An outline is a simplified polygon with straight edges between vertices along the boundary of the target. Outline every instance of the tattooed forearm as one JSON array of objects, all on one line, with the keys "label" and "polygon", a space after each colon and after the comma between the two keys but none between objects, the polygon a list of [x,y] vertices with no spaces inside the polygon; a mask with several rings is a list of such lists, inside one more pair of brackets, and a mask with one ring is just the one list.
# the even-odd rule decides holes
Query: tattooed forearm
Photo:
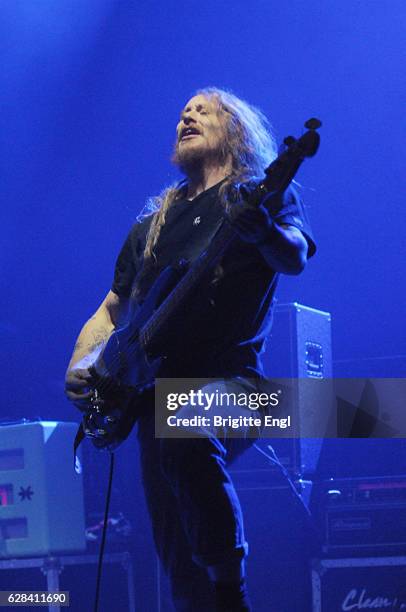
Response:
[{"label": "tattooed forearm", "polygon": [[70,367],[79,362],[83,362],[84,358],[95,359],[95,355],[91,356],[97,348],[106,343],[114,327],[113,323],[109,319],[104,312],[99,310],[83,327],[77,340],[69,366]]},{"label": "tattooed forearm", "polygon": [[84,342],[79,339],[75,342],[74,351],[78,351],[82,350]]},{"label": "tattooed forearm", "polygon": [[92,331],[93,342],[94,346],[96,346],[106,341],[106,340],[110,334],[110,330],[108,330],[104,327],[98,327]]},{"label": "tattooed forearm", "polygon": [[104,327],[100,327],[91,333],[92,338],[86,343],[80,336],[76,342],[74,348],[74,352],[80,352],[84,351],[87,352],[91,352],[98,346],[106,341],[110,334],[110,331],[105,329]]}]

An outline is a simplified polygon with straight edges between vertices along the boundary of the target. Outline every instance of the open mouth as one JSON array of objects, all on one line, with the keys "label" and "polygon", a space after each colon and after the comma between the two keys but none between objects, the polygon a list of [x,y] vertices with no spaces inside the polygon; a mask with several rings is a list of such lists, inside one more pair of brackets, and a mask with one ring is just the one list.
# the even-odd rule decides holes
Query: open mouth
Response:
[{"label": "open mouth", "polygon": [[200,134],[199,130],[195,128],[191,127],[182,128],[180,140],[184,140],[192,138]]}]

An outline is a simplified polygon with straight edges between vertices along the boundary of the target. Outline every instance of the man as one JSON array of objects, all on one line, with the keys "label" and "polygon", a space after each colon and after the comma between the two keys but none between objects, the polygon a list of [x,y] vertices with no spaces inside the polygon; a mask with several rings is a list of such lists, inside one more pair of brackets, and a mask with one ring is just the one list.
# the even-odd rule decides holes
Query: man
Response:
[{"label": "man", "polygon": [[[276,156],[275,145],[268,125],[262,113],[230,93],[214,88],[199,91],[184,107],[177,128],[173,160],[186,177],[183,182],[167,189],[153,201],[152,212],[139,220],[131,230],[117,260],[113,285],[98,310],[81,330],[66,376],[66,394],[80,409],[85,409],[91,395],[89,367],[95,359],[94,349],[106,342],[113,330],[130,316],[136,304],[141,304],[153,282],[165,267],[182,259],[192,262],[207,248],[224,216],[234,227],[239,237],[224,254],[210,277],[188,299],[173,325],[161,338],[161,351],[166,357],[157,375],[164,377],[211,377],[221,385],[227,379],[243,392],[250,388],[248,379],[262,378],[259,354],[269,329],[271,306],[279,273],[299,274],[315,247],[302,205],[291,189],[281,197],[268,197],[258,208],[250,205],[249,198],[253,177],[263,175],[263,171]],[[244,559],[247,553],[239,501],[227,471],[227,464],[244,449],[244,440],[231,451],[229,439],[210,436],[194,439],[154,439],[154,409],[151,394],[145,393],[145,410],[138,420],[138,433],[144,486],[158,552],[170,579],[175,606],[178,611],[244,612],[250,609],[246,589]]]}]

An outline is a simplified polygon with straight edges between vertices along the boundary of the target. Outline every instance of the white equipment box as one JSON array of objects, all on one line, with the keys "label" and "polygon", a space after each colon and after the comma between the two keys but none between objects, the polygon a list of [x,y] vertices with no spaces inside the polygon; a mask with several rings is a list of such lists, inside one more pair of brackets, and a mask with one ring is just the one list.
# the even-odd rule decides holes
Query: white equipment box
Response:
[{"label": "white equipment box", "polygon": [[37,421],[0,426],[0,558],[28,557],[49,555],[59,553],[80,552],[85,549],[85,536],[83,488],[79,454],[76,471],[73,462],[73,443],[77,428],[77,423]]}]

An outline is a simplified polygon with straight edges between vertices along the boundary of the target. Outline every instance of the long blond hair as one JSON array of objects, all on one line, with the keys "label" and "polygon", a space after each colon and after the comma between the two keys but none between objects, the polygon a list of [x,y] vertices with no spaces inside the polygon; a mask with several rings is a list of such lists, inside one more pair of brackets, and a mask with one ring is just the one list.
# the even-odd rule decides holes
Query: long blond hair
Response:
[{"label": "long blond hair", "polygon": [[[231,172],[222,184],[219,191],[219,197],[222,204],[227,208],[230,202],[229,195],[233,186],[254,177],[262,177],[265,169],[275,158],[277,154],[276,145],[271,126],[267,119],[259,109],[236,96],[232,92],[213,87],[209,87],[197,91],[195,95],[202,95],[210,99],[214,98],[218,104],[218,110],[227,114],[226,132],[221,153],[223,160],[230,154],[232,162]],[[158,240],[161,229],[165,222],[168,210],[172,203],[186,194],[187,184],[185,180],[163,190],[158,196],[149,199],[146,207],[147,213],[154,214],[148,233],[144,253],[145,260],[154,257],[154,248]]]}]

